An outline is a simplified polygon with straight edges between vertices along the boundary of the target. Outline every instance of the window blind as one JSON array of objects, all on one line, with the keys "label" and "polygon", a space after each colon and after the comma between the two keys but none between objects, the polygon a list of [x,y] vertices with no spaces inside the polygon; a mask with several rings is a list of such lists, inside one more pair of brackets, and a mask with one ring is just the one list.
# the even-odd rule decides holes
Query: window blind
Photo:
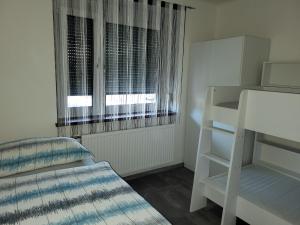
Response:
[{"label": "window blind", "polygon": [[70,95],[73,96],[89,95],[93,95],[93,86],[94,48],[94,43],[93,20],[89,18],[77,17],[78,16],[67,15],[67,24],[68,28],[67,35],[67,54],[69,69],[69,79]]},{"label": "window blind", "polygon": [[159,64],[159,50],[158,31],[156,30],[111,23],[106,23],[105,48],[105,57],[106,55],[105,64],[105,90],[106,94],[127,94],[129,89],[133,94],[146,93],[156,93],[158,68]]}]

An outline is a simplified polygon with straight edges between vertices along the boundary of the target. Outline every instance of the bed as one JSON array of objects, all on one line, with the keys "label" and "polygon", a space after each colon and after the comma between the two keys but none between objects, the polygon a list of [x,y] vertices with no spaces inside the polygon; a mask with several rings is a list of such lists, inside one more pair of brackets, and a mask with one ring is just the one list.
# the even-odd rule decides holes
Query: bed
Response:
[{"label": "bed", "polygon": [[[237,217],[252,225],[300,225],[300,156],[299,152],[300,134],[300,122],[299,118],[300,110],[300,96],[298,92],[290,92],[286,89],[264,88],[222,87],[210,87],[207,93],[205,108],[200,135],[190,210],[192,212],[206,207],[206,200],[209,199],[223,207],[221,225],[234,225]],[[223,157],[213,151],[212,138],[214,133],[232,138],[229,157]],[[211,174],[210,167],[211,162],[222,166],[225,173],[217,174]],[[250,131],[253,135],[253,147],[245,137]],[[214,125],[222,124],[222,129]],[[248,160],[244,164],[244,156]]]},{"label": "bed", "polygon": [[[49,224],[53,225],[76,224],[136,224],[143,225],[170,224],[167,220],[138,194],[123,180],[118,175],[110,166],[108,162],[104,162],[93,163],[88,156],[88,151],[76,141],[71,139],[52,138],[43,140],[35,139],[18,142],[9,143],[4,146],[0,144],[1,161],[0,166],[0,174],[5,176],[0,179],[0,224]],[[59,147],[54,147],[54,143],[60,142]],[[23,157],[21,153],[25,150],[26,157]],[[36,165],[42,165],[42,160],[46,167]],[[44,146],[51,146],[50,150]],[[81,149],[75,151],[76,147]],[[18,164],[13,166],[13,162]],[[58,153],[59,157],[54,156]],[[27,164],[31,166],[26,167]],[[3,153],[10,152],[9,154]]]}]

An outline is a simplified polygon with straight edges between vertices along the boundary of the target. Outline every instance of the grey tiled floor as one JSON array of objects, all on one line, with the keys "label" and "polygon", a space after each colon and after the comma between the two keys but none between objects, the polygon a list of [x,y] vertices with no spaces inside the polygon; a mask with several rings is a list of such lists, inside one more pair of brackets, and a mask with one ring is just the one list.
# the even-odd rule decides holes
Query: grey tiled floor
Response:
[{"label": "grey tiled floor", "polygon": [[[162,214],[174,225],[219,225],[221,220],[222,209],[215,204],[209,201],[208,206],[204,209],[191,213],[189,211],[189,207],[192,188],[193,177],[193,173],[187,169],[183,168],[177,168],[172,170],[155,174],[154,174],[128,181],[129,184]],[[237,224],[247,224],[242,221],[238,220]]]}]

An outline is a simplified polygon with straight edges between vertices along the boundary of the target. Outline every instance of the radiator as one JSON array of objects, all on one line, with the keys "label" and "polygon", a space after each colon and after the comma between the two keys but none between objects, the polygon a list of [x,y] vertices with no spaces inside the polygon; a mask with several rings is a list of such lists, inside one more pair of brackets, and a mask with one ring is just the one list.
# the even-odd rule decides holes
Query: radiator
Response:
[{"label": "radiator", "polygon": [[174,151],[175,147],[174,143],[175,127],[174,125],[167,125],[165,126],[161,126],[146,128],[112,132],[88,135],[84,135],[81,140],[83,145],[89,149],[94,154],[97,161],[101,161],[103,160],[108,161],[115,170],[121,175],[125,176],[155,168],[169,164],[174,160]]}]

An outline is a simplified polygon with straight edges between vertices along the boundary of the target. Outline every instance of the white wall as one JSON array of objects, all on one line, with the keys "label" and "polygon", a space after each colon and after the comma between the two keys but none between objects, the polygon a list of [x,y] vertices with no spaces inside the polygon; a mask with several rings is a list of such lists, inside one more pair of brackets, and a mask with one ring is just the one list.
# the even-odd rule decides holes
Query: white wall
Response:
[{"label": "white wall", "polygon": [[[217,39],[242,35],[247,34],[270,38],[271,42],[270,60],[279,61],[300,61],[300,30],[299,26],[300,20],[300,0],[232,0],[221,3],[216,6],[216,16],[214,38]],[[189,77],[189,83],[188,104],[186,114],[186,127],[185,150],[184,162],[186,167],[194,170],[195,164],[195,153],[197,149],[200,128],[199,124],[200,122],[197,116],[200,106],[199,98],[197,98],[197,84],[201,81],[200,77]]]},{"label": "white wall", "polygon": [[0,103],[0,142],[17,138],[23,138],[35,136],[51,136],[56,135],[56,130],[55,126],[56,118],[56,104],[55,100],[56,92],[55,88],[53,35],[52,16],[52,4],[50,0],[1,0],[0,3]]},{"label": "white wall", "polygon": [[300,0],[236,0],[234,1],[230,1],[226,3],[218,5],[216,23],[215,38],[219,38],[244,34],[248,34],[271,38],[271,46],[270,59],[277,61],[300,61],[300,31],[299,27],[300,19]]},{"label": "white wall", "polygon": [[[23,138],[41,136],[56,136],[56,131],[55,123],[56,121],[56,98],[55,75],[54,50],[52,9],[52,0],[0,0],[0,28],[1,32],[0,39],[0,124],[0,142]],[[180,124],[175,126],[176,140],[174,154],[175,159],[173,163],[178,163],[183,162],[184,148],[185,120],[186,93],[187,87],[187,79],[189,60],[189,47],[192,42],[209,39],[213,38],[215,25],[215,5],[197,0],[174,0],[174,2],[184,3],[197,8],[196,10],[188,10],[187,16],[184,67],[182,93],[182,115]]]}]

